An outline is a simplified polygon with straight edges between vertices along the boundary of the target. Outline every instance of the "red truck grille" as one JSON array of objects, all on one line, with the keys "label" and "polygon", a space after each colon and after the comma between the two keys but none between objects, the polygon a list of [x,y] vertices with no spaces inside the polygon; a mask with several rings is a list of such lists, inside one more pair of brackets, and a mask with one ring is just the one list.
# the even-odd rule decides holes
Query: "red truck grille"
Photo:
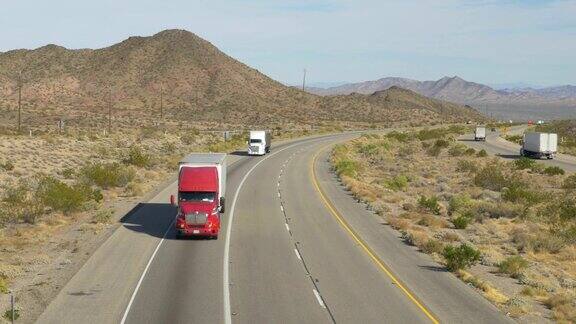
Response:
[{"label": "red truck grille", "polygon": [[207,214],[205,213],[190,213],[185,215],[185,220],[187,225],[202,227],[203,227],[207,220]]}]

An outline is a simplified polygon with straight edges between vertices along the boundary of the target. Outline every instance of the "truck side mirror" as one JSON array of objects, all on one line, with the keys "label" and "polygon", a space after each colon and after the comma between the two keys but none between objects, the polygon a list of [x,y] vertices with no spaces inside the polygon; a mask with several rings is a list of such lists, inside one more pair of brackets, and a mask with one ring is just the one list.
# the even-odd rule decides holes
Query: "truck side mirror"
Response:
[{"label": "truck side mirror", "polygon": [[172,206],[176,206],[175,200],[175,196],[173,195],[171,195],[170,198],[170,203]]},{"label": "truck side mirror", "polygon": [[219,211],[222,213],[226,212],[225,211],[225,197],[220,197],[219,206]]}]

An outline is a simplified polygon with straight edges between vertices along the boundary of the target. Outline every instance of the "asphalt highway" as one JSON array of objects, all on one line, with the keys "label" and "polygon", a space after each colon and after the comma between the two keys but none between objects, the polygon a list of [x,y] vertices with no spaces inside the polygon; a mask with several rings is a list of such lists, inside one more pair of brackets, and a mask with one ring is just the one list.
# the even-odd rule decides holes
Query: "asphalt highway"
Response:
[{"label": "asphalt highway", "polygon": [[502,323],[511,321],[472,288],[450,274],[424,254],[403,243],[396,232],[384,225],[382,219],[357,202],[345,191],[331,172],[327,157],[330,147],[336,143],[354,138],[356,134],[339,134],[286,142],[274,146],[271,153],[262,157],[250,157],[241,152],[229,156],[226,212],[223,216],[223,226],[218,240],[177,240],[172,225],[176,210],[168,203],[170,194],[176,192],[176,183],[172,183],[150,201],[141,205],[123,218],[122,224],[59,293],[39,319],[39,323],[348,323],[354,322],[377,323]]}]

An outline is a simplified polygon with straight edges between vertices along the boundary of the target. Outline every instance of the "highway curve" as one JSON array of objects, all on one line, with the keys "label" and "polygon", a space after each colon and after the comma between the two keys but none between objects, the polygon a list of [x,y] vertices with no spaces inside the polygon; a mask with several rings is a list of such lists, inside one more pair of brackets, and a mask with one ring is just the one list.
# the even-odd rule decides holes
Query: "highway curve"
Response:
[{"label": "highway curve", "polygon": [[240,153],[230,156],[227,192],[227,210],[223,218],[223,227],[219,240],[176,240],[171,225],[176,210],[167,203],[169,195],[176,190],[175,182],[122,220],[123,224],[96,252],[64,288],[39,319],[39,323],[197,323],[308,323],[353,322],[384,323],[450,322],[500,323],[510,321],[474,290],[446,271],[427,256],[404,244],[393,230],[382,224],[382,219],[369,211],[346,193],[330,172],[327,157],[329,147],[337,142],[352,139],[354,134],[340,134],[288,142],[273,147],[272,153],[264,157],[247,157]]},{"label": "highway curve", "polygon": [[[520,158],[519,154],[520,150],[520,145],[507,141],[500,136],[500,132],[491,132],[487,129],[486,141],[474,141],[474,134],[467,134],[460,137],[459,140],[460,141],[468,146],[478,150],[483,149],[489,154],[497,156],[508,160]],[[575,157],[563,154],[559,154],[552,160],[541,159],[539,162],[552,166],[557,166],[569,172],[576,172],[576,159]],[[526,127],[527,126],[522,125],[513,127],[510,132],[512,134],[522,134]]]}]

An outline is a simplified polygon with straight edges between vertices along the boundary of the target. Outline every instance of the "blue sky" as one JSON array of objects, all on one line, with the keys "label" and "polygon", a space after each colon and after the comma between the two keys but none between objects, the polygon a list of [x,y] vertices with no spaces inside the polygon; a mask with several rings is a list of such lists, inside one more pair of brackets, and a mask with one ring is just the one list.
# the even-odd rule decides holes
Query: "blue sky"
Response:
[{"label": "blue sky", "polygon": [[36,0],[3,1],[0,13],[0,52],[18,48],[36,48],[52,42],[70,48],[96,48],[108,46],[133,35],[150,35],[168,28],[180,28],[189,30],[208,40],[228,54],[281,82],[300,83],[303,68],[307,69],[309,82],[361,81],[390,76],[398,76],[424,80],[456,75],[472,81],[491,84],[518,82],[543,85],[576,84],[576,1],[514,0],[391,0],[307,0],[228,0],[177,0],[173,1],[129,0],[120,1]]}]

